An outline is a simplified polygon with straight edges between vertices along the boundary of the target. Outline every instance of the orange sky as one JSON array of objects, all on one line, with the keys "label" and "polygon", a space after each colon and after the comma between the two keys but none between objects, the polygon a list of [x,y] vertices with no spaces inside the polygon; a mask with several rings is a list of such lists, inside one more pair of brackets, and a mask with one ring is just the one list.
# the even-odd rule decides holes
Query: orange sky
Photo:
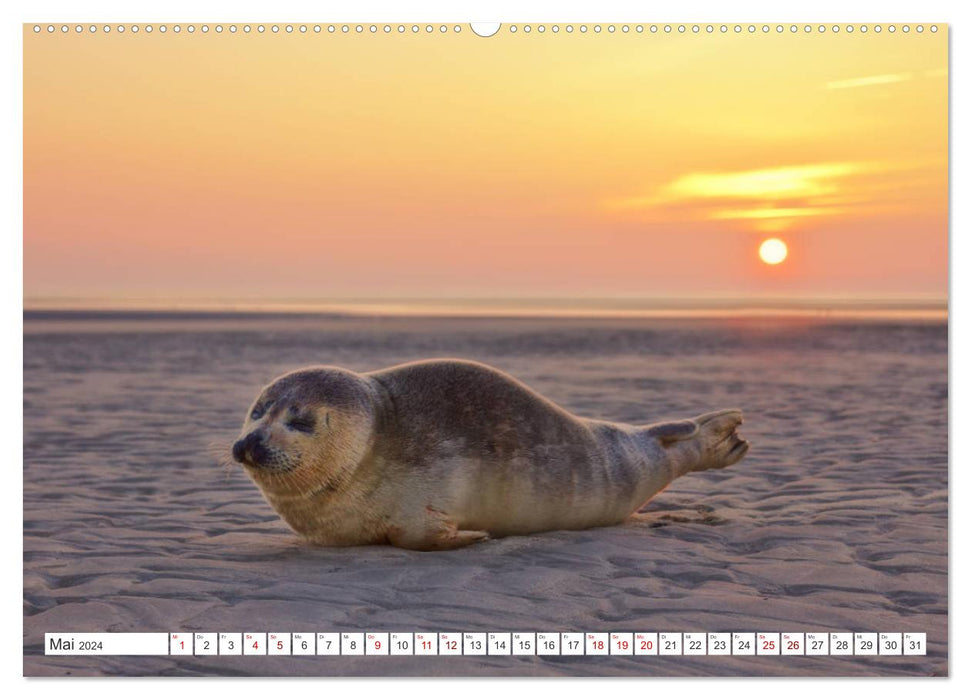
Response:
[{"label": "orange sky", "polygon": [[[525,297],[837,296],[943,298],[947,292],[947,29],[935,33],[767,34],[508,34],[479,39],[470,32],[422,34],[163,34],[24,34],[24,278],[26,303],[43,298],[156,298]],[[774,268],[758,262],[757,247],[769,235],[786,240],[790,258]]]}]

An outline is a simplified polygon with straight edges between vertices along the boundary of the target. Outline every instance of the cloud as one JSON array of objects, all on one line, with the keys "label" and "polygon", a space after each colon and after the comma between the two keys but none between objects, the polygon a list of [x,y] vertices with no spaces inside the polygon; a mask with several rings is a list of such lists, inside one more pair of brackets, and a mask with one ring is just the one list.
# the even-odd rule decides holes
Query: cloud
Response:
[{"label": "cloud", "polygon": [[861,171],[862,165],[853,163],[822,163],[747,171],[723,173],[695,173],[682,176],[664,188],[663,194],[670,198],[738,198],[779,199],[827,194],[836,191],[835,179]]},{"label": "cloud", "polygon": [[828,82],[824,84],[826,89],[842,89],[890,84],[910,81],[914,79],[915,75],[909,72],[895,73],[866,76]]},{"label": "cloud", "polygon": [[832,207],[764,207],[752,209],[729,209],[716,211],[711,214],[710,218],[719,220],[734,219],[769,219],[792,218],[838,213],[841,209]]},{"label": "cloud", "polygon": [[655,219],[666,220],[748,221],[759,230],[781,231],[799,218],[838,214],[846,210],[840,204],[847,200],[850,177],[880,169],[872,164],[856,162],[830,162],[731,172],[701,172],[684,174],[657,189],[651,195],[613,199],[606,204],[610,209],[637,211]]}]

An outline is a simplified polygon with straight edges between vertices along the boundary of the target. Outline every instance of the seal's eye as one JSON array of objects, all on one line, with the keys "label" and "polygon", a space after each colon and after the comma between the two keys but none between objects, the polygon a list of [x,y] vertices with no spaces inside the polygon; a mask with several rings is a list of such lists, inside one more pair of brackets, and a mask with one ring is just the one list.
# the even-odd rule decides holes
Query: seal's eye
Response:
[{"label": "seal's eye", "polygon": [[316,422],[313,416],[291,416],[286,422],[286,426],[291,429],[306,433],[313,433],[314,431]]},{"label": "seal's eye", "polygon": [[250,416],[250,420],[258,420],[263,417],[266,412],[273,404],[275,400],[267,400],[263,403],[259,403],[254,407]]}]

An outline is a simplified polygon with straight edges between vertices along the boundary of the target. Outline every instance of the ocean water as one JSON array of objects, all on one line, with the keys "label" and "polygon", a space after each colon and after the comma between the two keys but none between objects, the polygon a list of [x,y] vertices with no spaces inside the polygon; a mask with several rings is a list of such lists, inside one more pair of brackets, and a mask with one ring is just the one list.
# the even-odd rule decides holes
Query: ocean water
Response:
[{"label": "ocean water", "polygon": [[[24,323],[24,650],[27,675],[127,674],[474,675],[947,675],[948,338],[946,322],[775,317],[717,319],[372,317],[252,314],[27,314]],[[384,547],[325,549],[306,546],[277,518],[242,471],[217,465],[213,447],[230,445],[258,389],[285,371],[326,363],[364,371],[431,357],[471,358],[503,369],[579,416],[638,423],[691,416],[720,407],[743,408],[750,455],[729,469],[682,477],[644,508],[645,521],[612,528],[508,538],[453,552],[419,553]],[[926,631],[929,653],[925,657],[383,658],[268,658],[257,661],[214,657],[43,657],[44,631],[356,631]]]}]

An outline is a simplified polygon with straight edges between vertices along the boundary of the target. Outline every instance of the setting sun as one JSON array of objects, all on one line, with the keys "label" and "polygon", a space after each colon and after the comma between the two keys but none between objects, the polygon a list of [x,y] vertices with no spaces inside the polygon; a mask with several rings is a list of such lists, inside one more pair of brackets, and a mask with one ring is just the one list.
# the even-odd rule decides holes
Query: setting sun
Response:
[{"label": "setting sun", "polygon": [[787,246],[782,240],[775,238],[771,238],[762,242],[759,251],[759,255],[762,261],[770,265],[776,265],[782,262],[786,259],[788,251]]}]

